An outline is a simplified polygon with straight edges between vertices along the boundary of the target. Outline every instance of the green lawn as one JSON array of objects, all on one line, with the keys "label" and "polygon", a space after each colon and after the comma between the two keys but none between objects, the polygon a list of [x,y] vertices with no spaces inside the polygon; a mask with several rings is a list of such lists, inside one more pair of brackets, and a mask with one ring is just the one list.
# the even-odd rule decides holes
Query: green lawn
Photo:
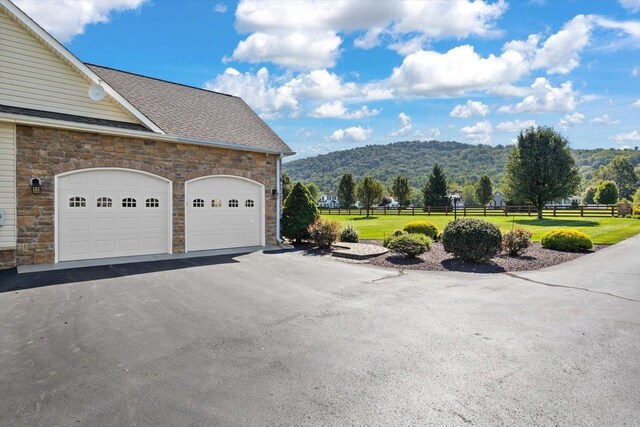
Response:
[{"label": "green lawn", "polygon": [[[513,226],[526,228],[533,232],[533,241],[538,241],[545,232],[555,228],[575,228],[588,234],[596,244],[613,244],[640,233],[640,220],[628,218],[552,218],[540,220],[526,216],[490,217],[475,217],[473,218],[485,219],[498,225],[503,233],[511,230]],[[368,218],[357,215],[324,215],[323,218],[329,218],[344,223],[351,221],[357,229],[361,239],[381,239],[395,229],[402,229],[406,223],[417,220],[425,220],[434,223],[441,231],[448,222],[453,220],[453,216],[437,215],[426,216],[422,215],[411,216],[385,215],[372,216]]]}]

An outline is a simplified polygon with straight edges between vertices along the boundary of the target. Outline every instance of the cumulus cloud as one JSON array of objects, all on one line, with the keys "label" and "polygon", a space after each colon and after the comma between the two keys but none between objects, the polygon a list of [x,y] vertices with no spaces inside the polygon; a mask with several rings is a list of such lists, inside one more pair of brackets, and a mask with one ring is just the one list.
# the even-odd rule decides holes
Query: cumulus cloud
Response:
[{"label": "cumulus cloud", "polygon": [[633,13],[640,11],[640,0],[619,0],[619,2],[623,8],[630,10]]},{"label": "cumulus cloud", "polygon": [[343,40],[338,34],[365,31],[353,42],[356,47],[367,49],[378,45],[382,34],[389,33],[395,41],[402,40],[407,36],[412,39],[415,35],[433,38],[478,36],[485,37],[501,34],[495,28],[496,22],[508,8],[505,0],[489,3],[483,0],[447,2],[388,1],[366,0],[359,1],[339,0],[333,1],[330,8],[325,3],[312,0],[300,0],[295,2],[277,1],[243,0],[238,6],[236,12],[236,27],[242,33],[250,33],[248,37],[240,42],[233,54],[233,59],[251,62],[267,61],[296,69],[333,67],[340,53],[340,46]]},{"label": "cumulus cloud", "polygon": [[462,45],[454,48],[445,53],[420,50],[407,56],[400,65],[393,70],[389,83],[398,93],[427,96],[450,95],[459,95],[469,90],[479,90],[488,89],[494,86],[514,82],[526,73],[528,68],[525,58],[521,53],[513,50],[508,50],[497,56],[492,54],[485,58],[476,53],[472,45]]},{"label": "cumulus cloud", "polygon": [[638,130],[632,130],[634,131],[619,133],[608,138],[611,140],[618,142],[631,142],[640,141],[640,131]]},{"label": "cumulus cloud", "polygon": [[521,102],[514,105],[506,105],[499,108],[499,112],[515,113],[528,112],[560,112],[571,111],[575,109],[577,104],[576,98],[577,94],[573,89],[571,80],[563,83],[558,87],[553,87],[546,78],[538,77],[531,86],[531,94],[524,98]]},{"label": "cumulus cloud", "polygon": [[491,123],[487,121],[483,121],[481,122],[477,122],[475,125],[463,127],[460,131],[465,134],[465,138],[470,141],[474,143],[483,144],[490,144],[492,140],[493,127]]},{"label": "cumulus cloud", "polygon": [[59,41],[65,43],[71,41],[74,37],[83,33],[87,25],[110,22],[112,13],[138,9],[149,0],[13,0],[16,5]]},{"label": "cumulus cloud", "polygon": [[324,103],[312,111],[309,115],[318,118],[329,118],[352,119],[359,119],[378,115],[381,111],[381,109],[373,109],[371,110],[365,105],[358,109],[349,111],[342,101],[336,101],[329,103]]},{"label": "cumulus cloud", "polygon": [[373,131],[368,128],[363,128],[359,126],[355,127],[351,127],[344,129],[340,129],[336,130],[328,137],[330,141],[339,142],[361,142],[365,141],[370,138]]},{"label": "cumulus cloud", "polygon": [[504,121],[499,123],[495,128],[499,130],[505,132],[518,132],[522,130],[527,128],[536,126],[536,120],[526,120],[522,121],[518,120],[513,121]]},{"label": "cumulus cloud", "polygon": [[403,112],[398,115],[398,128],[390,133],[389,136],[393,137],[397,137],[405,135],[412,129],[412,120],[410,116]]},{"label": "cumulus cloud", "polygon": [[566,24],[562,30],[550,36],[535,53],[535,58],[531,66],[534,69],[545,68],[548,74],[566,74],[578,66],[580,62],[580,53],[589,44],[589,35],[591,28],[591,20],[583,15],[578,15]]},{"label": "cumulus cloud", "polygon": [[562,118],[558,124],[558,127],[562,129],[567,129],[575,125],[583,123],[585,117],[583,113],[575,112],[577,113],[567,114]]},{"label": "cumulus cloud", "polygon": [[611,118],[608,114],[606,114],[590,119],[589,122],[593,123],[611,125],[619,124],[622,122],[619,120],[615,120]]},{"label": "cumulus cloud", "polygon": [[450,117],[463,118],[468,118],[475,115],[479,115],[483,117],[489,114],[489,107],[481,102],[477,101],[468,100],[466,104],[462,104],[456,105],[450,113]]},{"label": "cumulus cloud", "polygon": [[636,101],[632,103],[632,106],[635,108],[640,108],[640,99],[636,100]]},{"label": "cumulus cloud", "polygon": [[227,8],[226,4],[222,3],[217,3],[214,7],[214,11],[217,13],[225,13],[227,12]]}]

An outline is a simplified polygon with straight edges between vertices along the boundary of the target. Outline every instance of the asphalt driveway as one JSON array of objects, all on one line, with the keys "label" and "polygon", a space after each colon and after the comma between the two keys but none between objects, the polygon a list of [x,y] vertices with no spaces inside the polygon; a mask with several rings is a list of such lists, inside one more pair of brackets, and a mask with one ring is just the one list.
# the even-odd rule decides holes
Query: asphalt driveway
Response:
[{"label": "asphalt driveway", "polygon": [[637,425],[640,415],[640,236],[549,270],[513,275],[407,271],[400,272],[291,253],[255,253],[238,256],[109,267],[19,276],[0,274],[0,425],[473,425]]}]

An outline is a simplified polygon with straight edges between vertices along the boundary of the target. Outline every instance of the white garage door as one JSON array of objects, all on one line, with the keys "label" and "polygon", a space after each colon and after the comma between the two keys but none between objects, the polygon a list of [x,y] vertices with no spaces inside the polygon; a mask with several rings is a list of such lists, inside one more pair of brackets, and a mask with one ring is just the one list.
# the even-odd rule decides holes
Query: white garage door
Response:
[{"label": "white garage door", "polygon": [[57,238],[58,260],[62,261],[166,253],[170,251],[169,242],[170,182],[155,176],[133,170],[121,169],[88,169],[57,177]]},{"label": "white garage door", "polygon": [[187,183],[185,193],[186,201],[186,245],[188,251],[242,247],[263,245],[263,207],[264,187],[256,182],[239,178],[226,176],[213,176],[195,180]]}]

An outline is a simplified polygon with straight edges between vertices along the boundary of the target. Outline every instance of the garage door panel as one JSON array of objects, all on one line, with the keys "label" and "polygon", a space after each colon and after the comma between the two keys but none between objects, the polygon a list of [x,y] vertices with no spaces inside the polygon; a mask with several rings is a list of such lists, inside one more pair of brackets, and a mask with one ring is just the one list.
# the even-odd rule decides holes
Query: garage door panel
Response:
[{"label": "garage door panel", "polygon": [[[187,247],[188,251],[262,245],[263,240],[261,199],[264,189],[260,184],[242,179],[230,177],[208,177],[187,184],[186,193],[186,225]],[[204,201],[204,207],[195,207],[193,202],[198,199]],[[246,200],[253,200],[253,207],[245,207]],[[236,207],[230,207],[230,201],[235,201]],[[218,207],[213,201],[219,201]]]},{"label": "garage door panel", "polygon": [[[161,179],[132,170],[112,169],[101,169],[97,170],[86,170],[57,178],[59,199],[57,207],[58,222],[57,239],[58,257],[59,261],[164,253],[168,252],[169,232],[169,183]],[[151,198],[156,199],[158,207],[146,208],[145,201]],[[123,200],[130,202],[135,201],[135,207],[123,207]],[[76,197],[81,197],[85,201],[77,201]]]}]

